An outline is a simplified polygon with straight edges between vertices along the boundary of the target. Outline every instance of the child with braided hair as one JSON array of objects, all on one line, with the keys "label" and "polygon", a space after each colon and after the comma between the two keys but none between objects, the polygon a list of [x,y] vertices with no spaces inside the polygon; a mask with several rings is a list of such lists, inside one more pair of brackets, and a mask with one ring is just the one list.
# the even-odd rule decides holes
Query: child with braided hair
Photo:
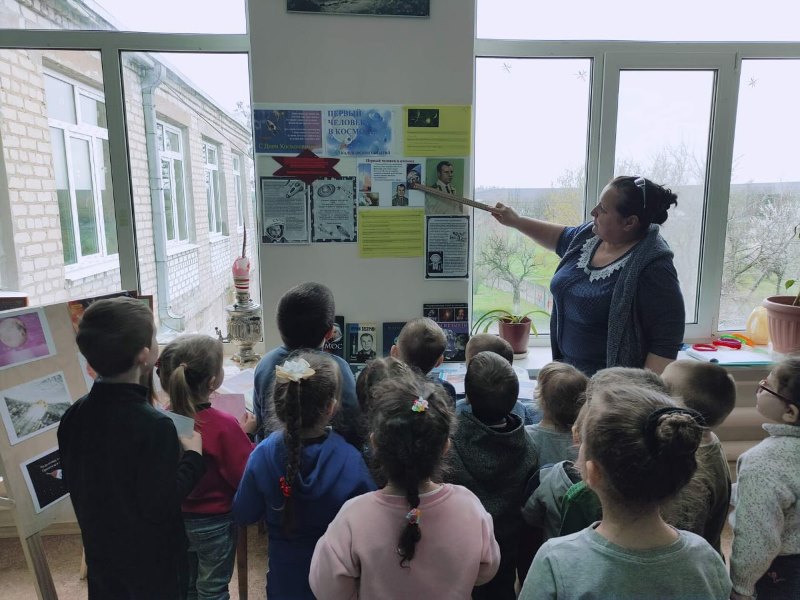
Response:
[{"label": "child with braided hair", "polygon": [[578,464],[584,480],[600,497],[603,519],[576,533],[551,539],[538,550],[520,593],[519,600],[571,598],[612,598],[619,600],[654,598],[665,600],[727,600],[731,592],[731,582],[721,558],[705,540],[696,534],[675,529],[663,521],[659,507],[688,483],[697,467],[695,455],[703,433],[699,412],[677,406],[668,396],[651,388],[623,383],[612,387],[593,388],[586,409],[582,415]]},{"label": "child with braided hair", "polygon": [[330,356],[321,352],[299,351],[289,355],[286,361],[275,368],[272,414],[277,418],[276,430],[253,451],[247,464],[233,507],[234,517],[242,525],[265,519],[268,532],[268,555],[267,596],[270,600],[315,598],[309,586],[309,569],[315,545],[344,503],[351,498],[375,489],[374,482],[359,452],[330,428],[329,424],[340,402],[341,380],[338,366]]},{"label": "child with braided hair", "polygon": [[309,580],[318,600],[350,599],[469,598],[474,586],[492,580],[499,566],[500,556],[490,516],[473,493],[460,485],[434,483],[443,456],[448,452],[454,421],[451,401],[443,388],[415,374],[390,378],[376,385],[372,393],[373,403],[370,416],[371,438],[375,459],[388,482],[384,489],[347,501],[314,550]]}]

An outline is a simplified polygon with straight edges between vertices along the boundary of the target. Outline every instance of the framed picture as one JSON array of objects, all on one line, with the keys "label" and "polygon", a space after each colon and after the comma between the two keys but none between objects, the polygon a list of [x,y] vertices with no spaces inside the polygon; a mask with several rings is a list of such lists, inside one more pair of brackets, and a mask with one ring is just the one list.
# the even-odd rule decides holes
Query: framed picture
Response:
[{"label": "framed picture", "polygon": [[55,355],[56,350],[44,311],[40,308],[0,313],[0,370],[16,366]]},{"label": "framed picture", "polygon": [[430,0],[287,0],[287,8],[288,12],[371,15],[429,17],[430,13]]}]

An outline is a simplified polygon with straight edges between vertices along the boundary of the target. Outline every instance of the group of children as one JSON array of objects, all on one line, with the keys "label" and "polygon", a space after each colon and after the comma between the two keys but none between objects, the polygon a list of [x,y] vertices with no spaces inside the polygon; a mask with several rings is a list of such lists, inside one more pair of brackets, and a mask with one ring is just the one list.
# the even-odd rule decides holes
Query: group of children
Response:
[{"label": "group of children", "polygon": [[[186,598],[227,598],[235,554],[235,525],[264,521],[268,536],[267,598],[516,598],[516,580],[521,584],[520,598],[754,598],[800,598],[800,471],[796,468],[800,455],[800,358],[785,359],[758,387],[757,410],[776,423],[765,426],[771,437],[741,456],[735,497],[721,444],[711,430],[725,419],[736,402],[734,381],[720,366],[696,361],[674,361],[661,376],[646,370],[615,368],[600,371],[590,380],[568,364],[552,363],[540,370],[534,404],[519,398],[519,384],[508,343],[490,334],[473,336],[466,348],[465,399],[457,400],[455,390],[429,374],[442,360],[447,338],[431,319],[413,319],[403,328],[389,358],[372,360],[356,379],[345,362],[320,350],[334,326],[334,297],[324,285],[309,283],[290,289],[278,303],[277,322],[283,345],[264,356],[255,371],[254,418],[240,422],[210,405],[209,395],[223,383],[221,343],[202,336],[183,336],[167,345],[158,359],[152,315],[141,303],[125,299],[98,301],[88,308],[79,327],[78,346],[101,379],[65,413],[58,432],[63,472],[83,532],[91,598]],[[151,403],[147,385],[154,366],[174,412],[195,418],[195,436],[178,440],[171,421]],[[730,577],[720,553],[720,537],[731,502],[736,506]]]}]

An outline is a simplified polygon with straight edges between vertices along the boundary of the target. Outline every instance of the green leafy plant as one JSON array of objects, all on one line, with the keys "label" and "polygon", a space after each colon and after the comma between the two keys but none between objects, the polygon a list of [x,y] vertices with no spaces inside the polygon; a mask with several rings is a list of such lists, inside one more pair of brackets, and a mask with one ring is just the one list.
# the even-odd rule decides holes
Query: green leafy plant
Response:
[{"label": "green leafy plant", "polygon": [[[785,289],[788,290],[798,283],[798,292],[793,301],[791,306],[800,306],[800,281],[794,279],[790,279],[785,282]],[[795,235],[798,240],[800,240],[800,224],[795,229]]]},{"label": "green leafy plant", "polygon": [[484,314],[473,324],[472,331],[473,335],[480,332],[486,333],[493,324],[501,322],[512,323],[524,323],[525,318],[528,318],[533,333],[538,336],[538,332],[532,319],[529,318],[531,315],[540,314],[550,316],[550,313],[544,310],[537,309],[518,315],[504,309],[494,309]]}]

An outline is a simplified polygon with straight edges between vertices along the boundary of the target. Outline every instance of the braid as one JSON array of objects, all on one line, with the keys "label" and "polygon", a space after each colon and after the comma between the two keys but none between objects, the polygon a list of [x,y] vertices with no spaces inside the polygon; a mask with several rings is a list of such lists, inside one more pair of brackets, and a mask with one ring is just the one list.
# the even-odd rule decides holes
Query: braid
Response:
[{"label": "braid", "polygon": [[403,567],[408,567],[408,563],[414,558],[416,545],[421,539],[421,532],[419,524],[419,517],[414,512],[420,504],[419,491],[418,491],[420,479],[416,468],[412,463],[405,468],[405,479],[406,497],[408,501],[410,510],[406,518],[407,522],[401,533],[398,545],[398,552],[401,557],[400,565]]},{"label": "braid", "polygon": [[285,533],[290,532],[294,524],[294,504],[291,489],[295,482],[300,465],[302,446],[300,431],[302,427],[302,418],[300,402],[300,383],[292,382],[288,385],[287,394],[287,401],[285,407],[285,441],[287,452],[287,459],[285,481],[288,491],[285,495],[285,503],[283,509],[282,524]]}]

